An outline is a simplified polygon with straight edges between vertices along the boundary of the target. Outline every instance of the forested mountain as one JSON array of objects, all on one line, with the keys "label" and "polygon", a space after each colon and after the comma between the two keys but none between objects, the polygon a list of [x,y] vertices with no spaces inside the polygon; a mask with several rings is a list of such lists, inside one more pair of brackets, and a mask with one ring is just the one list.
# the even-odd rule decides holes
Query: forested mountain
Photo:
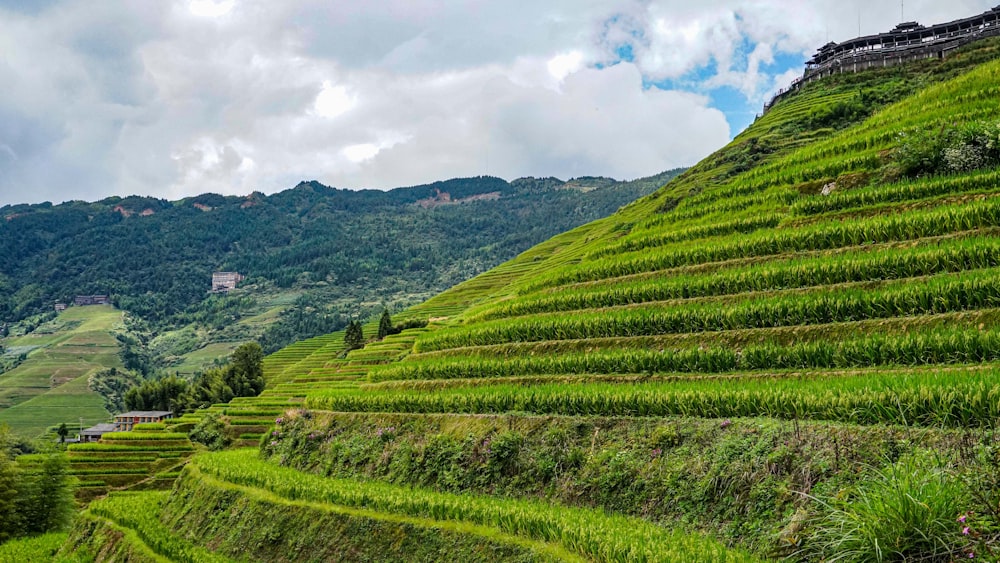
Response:
[{"label": "forested mountain", "polygon": [[[206,194],[173,202],[149,197],[114,197],[95,202],[6,206],[0,209],[0,325],[52,310],[55,301],[70,302],[80,294],[109,294],[115,305],[142,319],[155,333],[191,324],[222,330],[255,307],[259,295],[285,292],[287,305],[277,323],[268,323],[266,343],[272,349],[298,338],[341,328],[346,318],[386,304],[410,304],[492,267],[552,235],[603,216],[664,184],[679,171],[671,171],[646,179],[623,183],[605,178],[581,178],[566,182],[553,178],[523,178],[510,182],[494,177],[463,178],[387,191],[333,189],[312,180],[271,196],[255,193],[242,197]],[[251,289],[225,297],[209,294],[212,271],[233,270],[248,276],[241,286]],[[231,339],[262,336],[258,334],[236,334]]]}]

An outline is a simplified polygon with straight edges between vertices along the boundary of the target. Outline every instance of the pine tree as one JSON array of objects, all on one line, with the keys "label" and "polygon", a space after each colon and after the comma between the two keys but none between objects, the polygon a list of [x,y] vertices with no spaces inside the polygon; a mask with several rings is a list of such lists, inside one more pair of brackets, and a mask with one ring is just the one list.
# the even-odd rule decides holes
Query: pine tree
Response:
[{"label": "pine tree", "polygon": [[361,322],[353,319],[348,325],[345,331],[345,335],[344,339],[346,351],[363,348],[364,346],[364,338]]},{"label": "pine tree", "polygon": [[394,333],[393,327],[390,314],[387,309],[383,309],[378,328],[378,339],[382,341],[385,337]]}]

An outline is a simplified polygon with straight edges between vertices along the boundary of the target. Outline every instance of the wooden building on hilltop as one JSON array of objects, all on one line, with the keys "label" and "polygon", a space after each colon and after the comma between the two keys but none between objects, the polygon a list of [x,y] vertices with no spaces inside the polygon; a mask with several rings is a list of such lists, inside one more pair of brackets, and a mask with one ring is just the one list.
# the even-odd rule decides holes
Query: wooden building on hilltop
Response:
[{"label": "wooden building on hilltop", "polygon": [[212,292],[227,292],[235,288],[246,277],[237,272],[214,272],[212,276]]}]

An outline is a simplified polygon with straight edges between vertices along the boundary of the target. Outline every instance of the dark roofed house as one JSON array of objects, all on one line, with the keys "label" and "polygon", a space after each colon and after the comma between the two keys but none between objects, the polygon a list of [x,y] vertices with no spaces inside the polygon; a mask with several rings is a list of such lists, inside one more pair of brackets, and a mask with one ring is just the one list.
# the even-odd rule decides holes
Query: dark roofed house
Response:
[{"label": "dark roofed house", "polygon": [[92,427],[82,430],[79,435],[79,442],[94,442],[99,441],[103,434],[117,431],[116,425],[112,423],[101,423]]},{"label": "dark roofed house", "polygon": [[75,297],[74,302],[76,306],[102,305],[107,305],[112,304],[108,295],[80,295]]},{"label": "dark roofed house", "polygon": [[173,413],[169,411],[132,411],[114,416],[114,426],[117,431],[131,431],[135,424],[161,422],[165,420],[173,418]]}]

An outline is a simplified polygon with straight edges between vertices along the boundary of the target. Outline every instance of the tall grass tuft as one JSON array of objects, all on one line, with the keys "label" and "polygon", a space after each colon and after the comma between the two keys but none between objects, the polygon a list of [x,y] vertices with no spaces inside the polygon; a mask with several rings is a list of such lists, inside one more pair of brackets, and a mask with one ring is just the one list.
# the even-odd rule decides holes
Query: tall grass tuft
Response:
[{"label": "tall grass tuft", "polygon": [[805,559],[832,562],[891,562],[900,561],[943,562],[952,560],[961,550],[960,534],[956,533],[955,518],[965,506],[966,494],[961,482],[937,461],[918,455],[910,455],[880,470],[870,470],[870,475],[852,491],[832,498],[818,499],[821,509],[811,526],[812,532],[804,549]]}]

